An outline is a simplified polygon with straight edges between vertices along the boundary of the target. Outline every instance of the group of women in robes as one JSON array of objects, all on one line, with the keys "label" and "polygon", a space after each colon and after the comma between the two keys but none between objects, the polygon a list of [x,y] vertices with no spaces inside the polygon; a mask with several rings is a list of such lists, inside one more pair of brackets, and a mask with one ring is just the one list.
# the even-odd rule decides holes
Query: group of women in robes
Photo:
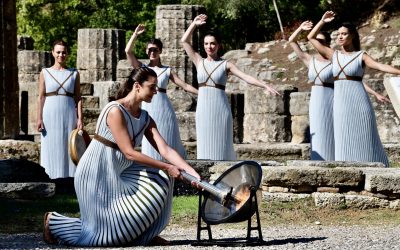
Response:
[{"label": "group of women in robes", "polygon": [[[273,95],[280,94],[268,84],[240,71],[233,63],[221,58],[218,54],[221,44],[219,37],[212,33],[205,34],[203,42],[206,59],[194,50],[191,44],[191,37],[196,28],[206,23],[207,16],[202,14],[194,18],[181,40],[184,49],[197,69],[198,90],[181,80],[171,68],[161,63],[162,42],[156,39],[147,43],[146,52],[150,60],[146,66],[132,54],[132,48],[138,36],[145,31],[141,24],[137,27],[127,45],[126,52],[133,67],[131,74],[120,90],[116,100],[107,104],[103,109],[97,122],[94,138],[80,160],[75,172],[75,188],[80,208],[80,218],[71,218],[55,212],[46,212],[44,220],[44,240],[49,243],[61,243],[76,246],[123,246],[157,244],[169,244],[158,236],[167,225],[170,217],[174,179],[182,179],[181,172],[185,171],[200,180],[199,174],[185,161],[185,153],[180,140],[176,116],[166,92],[169,80],[186,90],[198,96],[196,115],[197,159],[234,160],[232,114],[225,90],[228,73],[233,74],[248,83],[259,87]],[[359,48],[358,32],[350,26],[344,25],[340,27],[337,42],[342,48],[336,51],[329,47],[328,36],[319,32],[324,23],[334,19],[334,12],[327,12],[307,36],[320,54],[312,56],[301,52],[296,42],[299,32],[312,29],[312,24],[305,21],[290,39],[292,47],[309,68],[309,77],[314,83],[310,105],[310,123],[312,138],[312,159],[324,160],[367,161],[383,162],[388,167],[388,161],[378,134],[373,109],[362,80],[365,65],[372,68],[399,75],[400,70],[376,62]],[[142,143],[142,153],[134,148]],[[76,126],[83,126],[80,121]]]},{"label": "group of women in robes", "polygon": [[[342,24],[338,30],[336,43],[341,49],[335,50],[330,47],[329,34],[320,32],[324,24],[333,20],[335,16],[335,12],[327,11],[315,26],[309,21],[303,22],[297,30],[289,38],[290,45],[298,56],[308,68],[308,77],[313,84],[311,94],[309,110],[311,145],[311,160],[318,160],[381,162],[388,168],[389,162],[378,133],[375,115],[368,93],[375,95],[378,100],[384,102],[389,102],[388,99],[372,90],[367,84],[363,83],[362,79],[366,66],[381,71],[394,74],[400,74],[400,70],[388,65],[382,64],[372,59],[365,51],[361,51],[359,35],[355,26],[349,23]],[[296,41],[299,34],[304,30],[311,30],[307,37],[318,52],[315,56],[302,51]]]}]

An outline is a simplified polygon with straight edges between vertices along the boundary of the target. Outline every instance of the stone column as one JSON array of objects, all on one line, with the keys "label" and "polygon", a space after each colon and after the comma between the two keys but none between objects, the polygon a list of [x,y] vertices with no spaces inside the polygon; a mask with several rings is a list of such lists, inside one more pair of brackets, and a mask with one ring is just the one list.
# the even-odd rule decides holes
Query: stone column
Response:
[{"label": "stone column", "polygon": [[81,83],[92,83],[98,81],[115,81],[117,77],[116,73],[118,61],[125,58],[125,54],[124,50],[125,46],[125,31],[116,29],[79,29],[78,34],[77,68],[80,71]]},{"label": "stone column", "polygon": [[[163,43],[164,47],[161,55],[162,63],[173,67],[179,76],[187,82],[197,87],[195,68],[181,45],[180,40],[185,31],[191,23],[195,16],[199,15],[201,13],[205,13],[205,7],[198,5],[158,5],[156,11],[156,37],[160,39]],[[192,40],[192,44],[195,50],[197,50],[200,43],[201,45],[198,29],[193,35]]]},{"label": "stone column", "polygon": [[19,37],[17,45],[19,50],[17,55],[18,69],[19,94],[20,98],[20,124],[21,132],[25,133],[25,135],[36,135],[36,139],[37,141],[40,137],[36,127],[37,123],[38,94],[39,76],[42,68],[50,67],[52,64],[52,56],[50,52],[33,50],[33,46],[34,42],[32,38],[28,37]]},{"label": "stone column", "polygon": [[245,90],[244,119],[243,126],[244,130],[243,140],[245,143],[270,142],[287,142],[291,141],[291,125],[289,109],[290,93],[298,91],[295,87],[288,85],[281,85],[277,86],[274,86],[283,96],[271,96],[266,94],[257,87],[250,86]]},{"label": "stone column", "polygon": [[18,83],[17,52],[17,36],[16,13],[16,4],[15,0],[2,0],[0,3],[0,24],[2,32],[0,34],[0,64],[2,68],[0,72],[0,139],[15,138],[19,135],[19,114]]}]

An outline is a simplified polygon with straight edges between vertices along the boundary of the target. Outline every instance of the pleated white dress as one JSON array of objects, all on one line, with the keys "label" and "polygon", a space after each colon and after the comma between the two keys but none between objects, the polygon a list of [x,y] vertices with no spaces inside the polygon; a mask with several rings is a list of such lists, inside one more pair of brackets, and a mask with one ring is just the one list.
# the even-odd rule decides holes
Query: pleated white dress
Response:
[{"label": "pleated white dress", "polygon": [[[198,100],[196,112],[196,126],[197,148],[197,159],[222,160],[235,160],[236,157],[233,146],[233,122],[231,108],[225,90],[214,86],[218,85],[226,87],[227,77],[227,60],[211,61],[204,59],[197,65],[197,78],[199,85]],[[203,83],[207,86],[200,87]]]},{"label": "pleated white dress", "polygon": [[314,83],[311,90],[311,94],[309,108],[310,132],[311,144],[311,160],[326,160],[331,161],[335,160],[334,147],[335,147],[334,140],[333,113],[333,105],[334,91],[333,86],[332,63],[329,61],[319,61],[313,56],[310,62],[308,74],[309,80]]},{"label": "pleated white dress", "polygon": [[[171,180],[163,171],[138,164],[127,159],[119,150],[105,145],[94,138],[78,163],[75,179],[75,188],[80,208],[80,218],[70,218],[54,212],[50,218],[49,226],[52,234],[64,244],[76,246],[109,246],[146,245],[151,239],[159,234],[166,226],[170,217],[172,200]],[[143,109],[139,118],[132,117],[123,106],[116,102],[111,102],[105,106],[98,121],[96,130],[98,134],[112,142],[115,142],[106,123],[106,117],[111,107],[119,107],[124,115],[131,139],[135,141],[135,144],[140,144],[145,129],[149,122],[148,113]]]},{"label": "pleated white dress", "polygon": [[[159,90],[156,95],[153,96],[151,103],[142,102],[142,108],[148,112],[155,122],[160,133],[169,146],[176,150],[183,158],[186,158],[186,152],[182,144],[179,131],[179,128],[175,112],[171,103],[166,93],[168,83],[170,78],[171,68],[166,66],[160,67],[151,67],[147,66],[156,72],[158,76],[158,82],[157,86]],[[142,145],[142,153],[143,153],[155,159],[160,160],[164,160],[162,156],[156,151],[146,138],[143,138]]]},{"label": "pleated white dress", "polygon": [[349,54],[344,54],[338,51],[335,51],[332,58],[333,68],[333,75],[335,76],[334,103],[335,158],[336,161],[352,161],[375,162],[382,162],[388,167],[389,163],[378,133],[374,110],[368,95],[361,80],[364,72],[362,57],[364,51],[360,51]]},{"label": "pleated white dress", "polygon": [[[70,177],[74,176],[76,167],[70,158],[68,151],[68,141],[70,132],[76,127],[77,119],[77,115],[74,98],[70,96],[65,96],[66,92],[74,93],[75,84],[77,73],[76,69],[56,70],[49,68],[41,70],[44,77],[46,94],[57,91],[58,95],[46,96],[43,108],[43,112],[42,116],[45,129],[41,134],[41,141],[40,164],[44,167],[46,172],[51,179]],[[60,89],[60,83],[62,86]]]}]

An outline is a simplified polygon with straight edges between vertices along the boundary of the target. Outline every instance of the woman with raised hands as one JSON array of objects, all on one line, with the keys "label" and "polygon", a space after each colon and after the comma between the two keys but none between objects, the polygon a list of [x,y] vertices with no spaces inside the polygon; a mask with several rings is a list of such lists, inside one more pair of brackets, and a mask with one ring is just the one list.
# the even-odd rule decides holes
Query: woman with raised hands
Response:
[{"label": "woman with raised hands", "polygon": [[[171,67],[162,64],[160,56],[162,52],[163,46],[162,42],[158,39],[152,38],[147,44],[146,53],[150,61],[147,65],[145,65],[137,59],[132,50],[137,39],[145,30],[144,25],[139,24],[136,28],[126,46],[125,51],[129,61],[134,68],[145,66],[154,70],[157,74],[158,83],[157,84],[157,95],[155,95],[150,103],[143,103],[142,108],[147,111],[157,124],[159,132],[169,145],[173,148],[184,158],[186,158],[186,152],[181,141],[178,124],[175,112],[171,103],[167,95],[167,86],[170,80],[178,86],[186,91],[197,95],[198,92],[196,88],[185,82],[173,71]],[[142,153],[159,160],[163,160],[162,156],[154,149],[149,141],[144,137],[142,144]]]},{"label": "woman with raised hands", "polygon": [[280,95],[277,91],[264,82],[259,80],[241,71],[232,63],[222,58],[217,54],[221,46],[221,41],[216,34],[209,33],[204,36],[203,44],[207,57],[203,58],[199,53],[194,50],[191,44],[191,38],[193,33],[197,27],[205,24],[207,19],[206,15],[202,14],[195,17],[181,39],[182,44],[187,54],[194,64],[197,70],[197,78],[199,86],[198,102],[196,112],[197,159],[224,160],[234,160],[236,157],[233,146],[233,126],[231,109],[225,91],[227,76],[230,73],[240,78],[248,83],[262,88],[273,95]]},{"label": "woman with raised hands", "polygon": [[[288,42],[297,56],[308,68],[308,78],[313,85],[311,89],[311,94],[309,108],[310,131],[311,149],[311,160],[334,160],[334,141],[333,118],[333,99],[334,89],[332,70],[332,65],[331,61],[323,57],[317,53],[313,55],[303,51],[297,42],[297,40],[301,32],[311,30],[313,25],[311,21],[305,21],[297,28],[289,38]],[[330,36],[325,32],[321,32],[317,35],[317,39],[325,46],[329,47],[330,43]]]},{"label": "woman with raised hands", "polygon": [[400,75],[400,70],[388,65],[377,62],[370,57],[366,52],[361,50],[359,34],[355,26],[348,23],[343,23],[339,28],[336,42],[340,47],[339,51],[325,46],[317,39],[317,35],[325,23],[331,22],[335,17],[334,11],[327,11],[311,31],[308,36],[309,40],[321,55],[331,60],[333,65],[332,69],[335,82],[333,111],[334,117],[335,155],[335,161],[350,161],[381,162],[388,168],[389,162],[379,136],[376,121],[374,110],[368,95],[362,82],[362,78],[365,70],[365,66],[388,73]]}]

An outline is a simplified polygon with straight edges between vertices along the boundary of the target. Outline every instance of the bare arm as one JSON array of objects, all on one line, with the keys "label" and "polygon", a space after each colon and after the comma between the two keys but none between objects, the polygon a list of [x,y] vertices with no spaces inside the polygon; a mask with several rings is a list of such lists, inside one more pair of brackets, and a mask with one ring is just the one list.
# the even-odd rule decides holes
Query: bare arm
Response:
[{"label": "bare arm", "polygon": [[176,84],[178,86],[182,88],[186,91],[197,95],[198,94],[198,90],[191,85],[183,81],[175,72],[171,71],[170,78],[170,80]]},{"label": "bare arm", "polygon": [[134,68],[137,68],[141,66],[142,64],[136,57],[132,51],[135,42],[138,36],[144,32],[145,30],[145,29],[143,24],[139,24],[136,28],[128,42],[125,49],[125,52],[129,61]]},{"label": "bare arm", "polygon": [[240,78],[249,84],[250,84],[263,88],[267,91],[273,95],[281,95],[276,90],[264,82],[257,79],[243,72],[236,67],[237,66],[230,62],[227,62],[227,67],[229,72]]},{"label": "bare arm", "polygon": [[191,44],[191,41],[192,35],[197,26],[198,26],[202,25],[206,23],[207,16],[203,14],[196,16],[193,21],[185,32],[181,39],[181,43],[182,43],[184,49],[189,57],[195,65],[197,67],[198,62],[202,59],[201,55],[195,51],[194,50]]},{"label": "bare arm", "polygon": [[77,114],[77,128],[79,129],[83,129],[83,120],[82,105],[82,101],[80,89],[80,75],[78,71],[77,73],[75,83],[74,99],[76,104]]},{"label": "bare arm", "polygon": [[291,36],[290,36],[288,41],[293,50],[301,61],[308,67],[311,59],[311,55],[302,51],[302,50],[297,42],[297,39],[300,33],[305,30],[310,30],[312,27],[312,22],[308,21],[305,21],[295,30]]},{"label": "bare arm", "polygon": [[364,53],[363,56],[363,60],[366,66],[367,66],[370,68],[378,70],[384,72],[392,74],[400,75],[400,70],[389,65],[380,63],[372,59],[368,54]]},{"label": "bare arm", "polygon": [[44,78],[43,71],[42,71],[39,76],[39,90],[37,114],[37,128],[38,132],[42,132],[40,131],[45,128],[43,121],[43,108],[45,101],[46,98],[45,93],[45,83]]},{"label": "bare arm", "polygon": [[200,177],[196,171],[188,164],[186,162],[176,151],[167,144],[161,135],[160,135],[155,123],[151,118],[151,121],[145,132],[146,137],[150,143],[160,154],[162,156],[168,161],[175,166],[181,171],[185,171],[190,174],[200,179]]},{"label": "bare arm", "polygon": [[[151,158],[144,154],[135,150],[130,139],[128,130],[126,126],[125,119],[120,108],[114,107],[109,112],[107,118],[107,123],[116,142],[121,151],[125,156],[128,159],[139,163],[166,171],[169,175],[175,178],[180,178],[180,171],[182,168],[191,174],[198,178],[200,178],[198,174],[181,158],[179,159],[175,159],[178,157],[169,151],[174,149],[168,149],[165,142],[159,134],[154,122],[152,120],[146,131],[146,137],[151,139],[148,141],[157,141],[156,149],[159,150],[162,156],[174,163],[170,164]],[[153,131],[151,135],[147,134],[149,130]],[[183,164],[178,166],[173,164],[179,164]],[[181,162],[185,162],[185,165]]]},{"label": "bare arm", "polygon": [[386,97],[380,94],[375,91],[367,84],[363,82],[363,84],[367,92],[372,95],[376,97],[379,102],[386,103],[391,103],[390,99],[389,99]]},{"label": "bare arm", "polygon": [[320,42],[316,39],[317,36],[325,23],[331,22],[334,18],[335,17],[335,13],[331,11],[326,11],[328,12],[325,12],[321,19],[314,27],[308,35],[307,37],[308,39],[312,44],[318,52],[320,54],[325,58],[327,59],[331,59],[334,52],[334,50],[329,47],[325,46]]}]

